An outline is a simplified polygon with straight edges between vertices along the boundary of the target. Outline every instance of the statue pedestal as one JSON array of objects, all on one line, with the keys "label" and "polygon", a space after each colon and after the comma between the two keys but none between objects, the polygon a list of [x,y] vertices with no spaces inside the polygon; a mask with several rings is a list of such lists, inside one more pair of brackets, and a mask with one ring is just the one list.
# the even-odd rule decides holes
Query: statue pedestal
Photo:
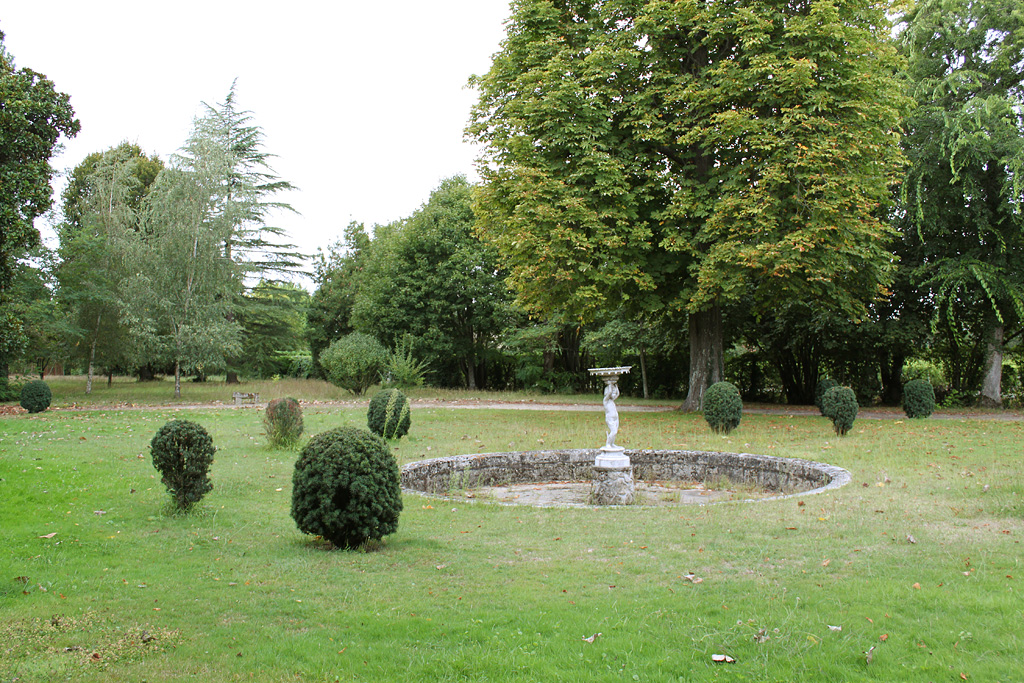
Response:
[{"label": "statue pedestal", "polygon": [[[594,476],[590,496],[590,503],[596,505],[627,505],[635,503],[635,487],[632,468],[629,464],[628,457],[622,456],[627,464],[625,467],[605,467],[596,465],[593,469]],[[602,460],[600,455],[598,461]]]},{"label": "statue pedestal", "polygon": [[610,469],[623,469],[630,468],[631,464],[629,457],[625,455],[624,448],[618,447],[611,448],[605,447],[601,447],[595,460],[595,468]]}]

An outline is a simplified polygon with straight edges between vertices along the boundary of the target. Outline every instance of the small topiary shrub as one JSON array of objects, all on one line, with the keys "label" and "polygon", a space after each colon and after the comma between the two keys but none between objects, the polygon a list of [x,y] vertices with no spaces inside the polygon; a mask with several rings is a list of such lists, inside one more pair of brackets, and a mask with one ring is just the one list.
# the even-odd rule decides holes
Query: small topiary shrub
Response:
[{"label": "small topiary shrub", "polygon": [[287,448],[297,444],[303,432],[304,426],[301,406],[297,400],[289,397],[271,400],[266,407],[263,418],[263,422],[268,441],[273,448]]},{"label": "small topiary shrub", "polygon": [[351,333],[333,342],[319,355],[319,361],[329,382],[359,395],[379,381],[382,372],[387,364],[388,352],[374,337],[361,333]]},{"label": "small topiary shrub", "polygon": [[909,381],[903,388],[903,408],[908,418],[927,418],[935,411],[936,403],[934,389],[928,381],[921,379]]},{"label": "small topiary shrub", "polygon": [[825,393],[822,399],[822,413],[831,420],[837,435],[844,436],[851,429],[858,412],[858,404],[853,390],[848,387],[835,386],[829,389]]},{"label": "small topiary shrub", "polygon": [[172,420],[161,427],[151,441],[150,447],[154,466],[162,475],[161,481],[167,488],[178,510],[188,510],[213,488],[208,475],[215,451],[212,439],[202,425],[186,420]]},{"label": "small topiary shrub", "polygon": [[52,398],[52,392],[48,385],[42,380],[35,380],[27,383],[23,386],[20,396],[20,405],[30,413],[36,413],[44,411],[50,406]]},{"label": "small topiary shrub", "polygon": [[839,385],[834,379],[828,378],[822,378],[817,383],[815,389],[815,406],[818,408],[822,415],[826,415],[823,406],[823,397],[828,390]]},{"label": "small topiary shrub", "polygon": [[719,382],[710,386],[705,393],[703,401],[703,411],[705,419],[714,432],[722,434],[728,434],[740,424],[742,413],[742,400],[738,389],[732,384],[728,382]]},{"label": "small topiary shrub", "polygon": [[368,417],[368,427],[370,431],[386,439],[397,439],[407,434],[411,425],[410,406],[407,398],[399,389],[387,389],[376,394],[369,404]]},{"label": "small topiary shrub", "polygon": [[339,548],[354,548],[369,540],[377,540],[397,530],[399,516],[403,506],[398,465],[384,440],[368,431],[350,427],[342,427],[315,435],[303,448],[294,468],[291,514],[301,532],[322,536]]}]

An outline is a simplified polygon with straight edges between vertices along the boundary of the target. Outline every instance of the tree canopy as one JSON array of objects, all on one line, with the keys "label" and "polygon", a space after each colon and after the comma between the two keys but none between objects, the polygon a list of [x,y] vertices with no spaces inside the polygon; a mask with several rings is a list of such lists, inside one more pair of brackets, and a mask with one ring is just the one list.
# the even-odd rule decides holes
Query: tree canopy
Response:
[{"label": "tree canopy", "polygon": [[826,299],[852,316],[864,316],[869,300],[884,293],[889,276],[888,229],[879,216],[900,163],[897,129],[906,104],[896,79],[897,55],[886,39],[889,24],[882,8],[867,0],[798,3],[770,0],[742,4],[640,0],[622,2],[515,1],[506,39],[488,74],[473,79],[481,94],[466,132],[486,147],[478,165],[485,182],[477,198],[482,232],[505,256],[521,303],[534,311],[564,310],[584,321],[624,304],[648,311],[667,310],[688,316],[691,342],[690,408],[698,408],[704,387],[722,377],[720,304],[751,295],[754,308],[764,311],[792,299]]}]

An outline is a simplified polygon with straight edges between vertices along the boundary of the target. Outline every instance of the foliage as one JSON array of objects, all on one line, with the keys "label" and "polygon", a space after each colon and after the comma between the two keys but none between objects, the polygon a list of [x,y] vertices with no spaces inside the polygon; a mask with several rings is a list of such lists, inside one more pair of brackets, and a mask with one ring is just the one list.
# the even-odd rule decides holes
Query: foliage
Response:
[{"label": "foliage", "polygon": [[411,411],[408,399],[400,390],[391,388],[384,390],[376,394],[370,402],[367,417],[368,427],[370,431],[386,439],[398,439],[407,434],[411,423]]},{"label": "foliage", "polygon": [[168,422],[157,431],[150,444],[151,453],[154,466],[161,475],[161,480],[170,494],[177,510],[187,511],[201,500],[213,487],[208,475],[216,449],[210,436],[200,424],[191,421],[174,419]]},{"label": "foliage", "polygon": [[378,382],[387,362],[387,350],[372,336],[358,332],[354,332],[334,341],[320,356],[320,361],[328,381],[357,395],[361,395],[368,388]]},{"label": "foliage", "polygon": [[413,355],[413,338],[409,334],[402,338],[388,354],[387,363],[384,372],[385,381],[383,383],[391,386],[404,388],[423,386],[429,366],[426,361],[418,360]]},{"label": "foliage", "polygon": [[1021,203],[1024,179],[1024,120],[1021,115],[1024,98],[1024,19],[1015,0],[924,0],[913,5],[904,17],[899,43],[908,60],[907,78],[917,106],[905,123],[904,149],[910,162],[901,191],[900,227],[905,238],[903,261],[914,266],[914,281],[935,305],[934,322],[943,353],[946,376],[954,392],[981,391],[992,403],[998,404],[1004,340],[1020,332],[1024,323],[1024,215]]},{"label": "foliage", "polygon": [[12,402],[20,399],[23,386],[15,383],[10,383],[8,377],[4,375],[0,375],[0,403]]},{"label": "foliage", "polygon": [[41,380],[34,380],[25,384],[22,388],[20,396],[20,406],[30,413],[36,413],[44,411],[50,406],[52,398],[52,393],[48,384]]},{"label": "foliage", "polygon": [[703,407],[704,419],[715,433],[728,434],[740,425],[742,414],[742,400],[738,389],[733,384],[723,381],[711,385],[705,393]]},{"label": "foliage", "polygon": [[302,410],[298,401],[290,397],[274,399],[268,402],[263,418],[264,427],[270,446],[277,448],[288,448],[299,442],[304,428]]},{"label": "foliage", "polygon": [[586,321],[623,305],[637,311],[688,313],[691,355],[689,408],[698,409],[704,389],[720,375],[723,357],[720,306],[750,295],[755,312],[768,313],[786,301],[822,301],[854,319],[866,315],[866,303],[881,293],[890,277],[889,231],[878,217],[901,161],[896,131],[907,102],[894,75],[900,63],[888,42],[889,26],[884,7],[866,0],[844,0],[806,5],[763,0],[740,4],[647,1],[626,3],[582,2],[568,6],[541,0],[520,0],[507,24],[507,36],[488,73],[471,80],[481,94],[467,129],[468,136],[485,147],[477,168],[484,180],[476,204],[481,235],[500,250],[520,303],[531,313],[563,314]]},{"label": "foliage", "polygon": [[387,445],[381,438],[364,430],[348,427],[342,427],[315,435],[302,450],[294,469],[291,514],[301,532],[321,536],[340,548],[354,548],[371,539],[378,540],[397,530],[400,513],[403,507],[398,466]]},{"label": "foliage", "polygon": [[831,378],[826,377],[820,379],[815,386],[814,395],[814,405],[818,408],[822,415],[826,415],[823,402],[824,396],[828,391],[834,387],[840,386],[838,382]]},{"label": "foliage", "polygon": [[369,254],[370,238],[362,224],[353,221],[345,229],[343,238],[329,248],[326,254],[321,250],[315,262],[313,278],[317,288],[311,297],[307,313],[306,333],[316,376],[326,377],[319,359],[321,353],[335,340],[354,331],[351,319],[356,296]]},{"label": "foliage", "polygon": [[903,395],[903,407],[908,418],[927,418],[934,412],[936,405],[935,395],[932,385],[925,380],[917,379],[909,382],[904,386]]},{"label": "foliage", "polygon": [[852,427],[858,412],[858,406],[855,394],[850,387],[835,386],[828,389],[824,394],[822,400],[822,413],[832,421],[836,434],[844,437]]},{"label": "foliage", "polygon": [[52,200],[51,179],[54,173],[48,161],[56,150],[60,136],[73,137],[80,131],[80,122],[75,119],[69,96],[57,91],[52,81],[29,68],[17,69],[11,56],[3,46],[4,34],[0,30],[0,375],[7,376],[9,359],[25,344],[21,321],[11,313],[11,287],[17,259],[28,249],[40,243],[40,237],[33,221],[50,208]]},{"label": "foliage", "polygon": [[294,355],[305,349],[305,309],[309,301],[309,294],[300,286],[290,283],[277,283],[261,281],[238,299],[234,311],[234,316],[241,328],[241,357],[232,362],[232,366],[245,371],[252,377],[267,378],[276,375],[291,375]]},{"label": "foliage", "polygon": [[474,233],[475,217],[472,208],[472,188],[463,176],[443,180],[424,205],[405,220],[375,228],[352,311],[352,323],[357,330],[372,334],[391,347],[410,335],[420,358],[429,366],[433,383],[443,386],[464,386],[471,389],[485,387],[488,368],[495,360],[499,336],[511,319],[510,296],[494,247],[481,242]]},{"label": "foliage", "polygon": [[175,368],[175,397],[180,397],[180,373],[226,367],[227,359],[240,351],[240,325],[230,317],[233,299],[237,293],[238,273],[232,260],[224,258],[223,247],[229,226],[214,220],[219,210],[217,195],[231,161],[228,151],[210,141],[205,146],[194,145],[187,165],[178,157],[160,173],[147,197],[140,236],[126,239],[126,258],[133,274],[125,284],[122,312],[134,339],[135,362],[157,361],[169,363]]}]

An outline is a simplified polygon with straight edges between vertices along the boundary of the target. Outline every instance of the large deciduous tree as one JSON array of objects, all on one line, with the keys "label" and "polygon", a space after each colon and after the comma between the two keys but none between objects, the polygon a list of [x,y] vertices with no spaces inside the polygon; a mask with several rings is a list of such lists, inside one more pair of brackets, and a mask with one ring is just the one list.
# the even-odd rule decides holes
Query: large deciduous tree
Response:
[{"label": "large deciduous tree", "polygon": [[916,265],[916,282],[932,294],[936,311],[935,325],[944,358],[946,373],[955,390],[974,393],[981,384],[982,402],[1000,405],[1003,345],[1024,331],[1024,53],[1024,14],[1016,0],[921,0],[905,17],[900,43],[908,59],[908,81],[918,105],[906,123],[905,149],[911,164],[902,190],[903,206],[902,226],[911,264]]},{"label": "large deciduous tree", "polygon": [[899,58],[887,41],[889,25],[882,8],[869,0],[756,0],[746,3],[652,0],[591,1],[517,0],[505,40],[488,73],[472,81],[481,94],[466,133],[486,147],[478,166],[485,183],[477,199],[481,234],[500,247],[522,304],[536,311],[563,310],[584,320],[617,308],[686,315],[691,344],[689,394],[683,408],[699,409],[705,387],[722,376],[722,305],[751,294],[755,311],[766,313],[791,300],[818,300],[853,318],[865,315],[867,302],[882,294],[889,277],[888,230],[878,218],[901,160],[896,130],[906,102],[894,77]]},{"label": "large deciduous tree", "polygon": [[6,378],[10,356],[23,345],[22,321],[14,314],[10,305],[11,288],[17,259],[41,240],[33,221],[51,207],[52,198],[51,179],[53,173],[49,161],[57,147],[59,136],[73,137],[81,129],[67,95],[56,91],[54,84],[41,74],[27,68],[18,69],[3,45],[4,34],[0,31],[0,377]]}]

